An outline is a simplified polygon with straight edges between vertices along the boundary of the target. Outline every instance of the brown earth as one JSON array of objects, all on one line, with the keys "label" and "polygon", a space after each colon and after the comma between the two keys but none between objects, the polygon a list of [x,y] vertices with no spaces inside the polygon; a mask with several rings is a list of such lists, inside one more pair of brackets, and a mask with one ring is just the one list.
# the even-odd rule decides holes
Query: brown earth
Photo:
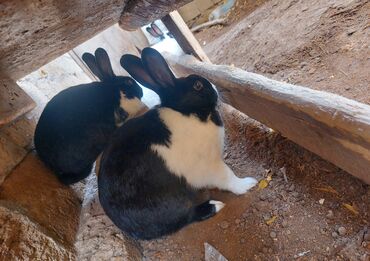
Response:
[{"label": "brown earth", "polygon": [[[204,242],[209,243],[221,252],[229,261],[240,260],[292,260],[301,253],[309,251],[305,256],[296,260],[367,260],[366,253],[370,254],[370,232],[367,228],[370,224],[370,189],[367,185],[281,136],[270,129],[231,108],[227,108],[227,113],[224,113],[225,126],[227,130],[227,145],[225,155],[226,161],[239,177],[252,176],[261,179],[270,173],[273,179],[265,189],[255,189],[243,196],[236,196],[230,193],[218,191],[210,191],[213,198],[226,202],[226,207],[214,217],[201,223],[192,224],[175,234],[162,239],[142,243],[146,260],[204,260]],[[358,213],[353,213],[343,206],[347,203],[355,206]],[[346,233],[339,236],[339,227],[344,227]],[[285,168],[287,181],[285,179],[281,168]],[[277,217],[271,225],[267,224],[273,217]],[[318,203],[324,198],[323,204]]]},{"label": "brown earth", "polygon": [[[264,190],[256,188],[242,197],[215,190],[209,192],[213,198],[224,201],[227,206],[214,217],[204,222],[193,224],[170,236],[157,240],[140,243],[146,260],[204,260],[204,242],[209,243],[221,252],[229,261],[238,260],[354,260],[369,261],[370,251],[370,187],[350,175],[291,142],[272,130],[225,105],[223,114],[226,128],[226,146],[225,159],[239,177],[252,176],[261,179],[272,174],[272,180]],[[327,1],[272,0],[268,1],[240,1],[234,10],[234,15],[228,16],[229,26],[211,28],[201,32],[197,36],[201,43],[206,42],[205,50],[213,62],[230,64],[277,79],[308,86],[316,89],[331,91],[370,104],[368,67],[370,69],[369,48],[369,3],[365,1],[335,0]],[[141,255],[136,250],[136,245],[121,235],[102,212],[96,199],[96,192],[93,188],[91,200],[84,202],[80,227],[77,232],[82,198],[70,188],[61,185],[32,152],[6,179],[0,188],[0,260],[25,259],[76,259],[89,260],[128,259],[129,252],[133,261]],[[353,208],[347,209],[344,204]]]},{"label": "brown earth", "polygon": [[[370,104],[369,70],[370,66],[370,2],[365,0],[337,0],[323,1],[317,0],[311,1],[295,0],[283,1],[273,0],[267,2],[248,16],[241,18],[237,16],[236,21],[221,29],[216,27],[200,32],[196,36],[199,41],[208,43],[204,48],[212,62],[219,64],[232,64],[246,70],[262,74],[275,79],[306,86],[314,89],[327,91],[342,95],[346,97]],[[255,7],[247,1],[245,5]]]},{"label": "brown earth", "polygon": [[[224,117],[227,137],[225,159],[239,177],[253,176],[259,179],[272,174],[272,180],[264,190],[256,188],[246,195],[238,197],[227,192],[211,191],[213,198],[226,202],[226,207],[214,217],[201,223],[192,224],[175,234],[162,239],[141,243],[146,260],[204,260],[204,242],[210,243],[229,260],[370,260],[370,190],[369,186],[283,137],[265,126],[226,106]],[[224,27],[217,26],[205,30],[195,35],[201,43],[206,43],[205,50],[213,63],[234,65],[275,79],[335,93],[370,104],[369,71],[370,66],[369,35],[370,5],[369,1],[308,1],[298,0],[282,1],[273,0],[269,1],[240,1],[234,11],[237,15],[228,17],[229,25]]]}]

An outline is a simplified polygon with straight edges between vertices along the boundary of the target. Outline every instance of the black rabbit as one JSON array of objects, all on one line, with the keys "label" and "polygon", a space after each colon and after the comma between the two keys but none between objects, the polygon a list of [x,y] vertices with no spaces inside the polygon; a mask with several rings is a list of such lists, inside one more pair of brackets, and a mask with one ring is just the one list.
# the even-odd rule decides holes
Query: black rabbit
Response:
[{"label": "black rabbit", "polygon": [[116,76],[113,72],[108,55],[104,49],[98,48],[95,52],[95,56],[89,53],[84,53],[82,57],[91,70],[101,81],[71,87],[62,91],[50,100],[43,111],[36,127],[34,140],[37,153],[43,162],[54,171],[60,181],[66,184],[72,184],[88,176],[97,157],[103,150],[112,134],[123,122],[132,117],[145,106],[141,101],[143,93],[141,88],[131,77]]},{"label": "black rabbit", "polygon": [[215,187],[241,194],[247,191],[258,182],[253,178],[238,178],[223,161],[224,128],[221,118],[216,108],[218,101],[218,94],[208,80],[196,75],[191,75],[185,78],[175,78],[163,57],[155,49],[145,48],[142,52],[142,59],[132,55],[124,55],[121,59],[121,64],[137,81],[158,93],[161,100],[161,105],[148,111],[143,115],[128,121],[116,131],[103,153],[98,180],[100,202],[106,213],[118,227],[136,239],[153,239],[176,231],[191,222],[204,220],[214,215],[224,206],[223,202],[212,200],[198,202],[198,188]]}]

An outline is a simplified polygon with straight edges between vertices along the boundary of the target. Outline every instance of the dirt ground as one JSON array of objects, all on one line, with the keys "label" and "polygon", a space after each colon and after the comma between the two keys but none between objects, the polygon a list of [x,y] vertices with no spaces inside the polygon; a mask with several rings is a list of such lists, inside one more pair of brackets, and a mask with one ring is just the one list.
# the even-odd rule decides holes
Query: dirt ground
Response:
[{"label": "dirt ground", "polygon": [[[211,191],[213,198],[226,202],[226,207],[214,217],[204,222],[190,225],[177,233],[162,239],[148,242],[141,242],[146,260],[204,260],[204,242],[209,243],[230,261],[243,260],[355,260],[368,261],[370,257],[370,187],[364,183],[284,138],[272,130],[226,106],[224,117],[227,136],[225,159],[239,177],[253,176],[259,179],[271,176],[272,180],[265,189],[256,188],[246,195],[238,197],[227,192]],[[200,32],[196,36],[213,62],[220,64],[231,64],[275,79],[336,93],[370,105],[370,53],[369,49],[370,37],[370,2],[345,0],[329,1],[305,1],[301,0],[279,1],[241,1],[229,18],[229,25],[224,27],[216,26]]]},{"label": "dirt ground", "polygon": [[196,36],[200,43],[206,43],[204,48],[212,62],[219,64],[232,64],[246,70],[262,74],[275,79],[316,89],[336,93],[346,97],[370,104],[369,74],[370,62],[370,2],[365,0],[345,0],[315,1],[291,0],[285,1],[271,0],[250,13],[246,7],[256,8],[256,5],[248,4],[254,1],[246,1],[244,6],[231,21],[229,25],[224,27],[216,26],[200,32]]}]

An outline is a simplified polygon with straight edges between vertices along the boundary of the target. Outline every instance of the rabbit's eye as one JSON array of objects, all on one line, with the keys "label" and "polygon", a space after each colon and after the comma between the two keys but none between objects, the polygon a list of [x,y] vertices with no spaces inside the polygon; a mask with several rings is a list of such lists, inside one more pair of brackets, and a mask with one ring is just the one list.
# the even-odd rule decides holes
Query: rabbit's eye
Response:
[{"label": "rabbit's eye", "polygon": [[194,85],[193,86],[194,89],[198,91],[199,91],[203,88],[203,84],[199,81],[196,81]]}]

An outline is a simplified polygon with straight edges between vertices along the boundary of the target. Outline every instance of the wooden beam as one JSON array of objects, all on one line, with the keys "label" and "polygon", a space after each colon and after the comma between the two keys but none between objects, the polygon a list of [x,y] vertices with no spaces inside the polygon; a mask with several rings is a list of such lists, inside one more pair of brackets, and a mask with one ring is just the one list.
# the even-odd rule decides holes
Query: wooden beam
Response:
[{"label": "wooden beam", "polygon": [[5,125],[9,123],[36,107],[36,104],[14,81],[8,78],[0,77],[0,127]]},{"label": "wooden beam", "polygon": [[193,32],[196,32],[208,27],[221,24],[222,25],[226,24],[226,18],[218,18],[220,19],[211,20],[213,21],[208,21],[199,25],[195,26],[190,29],[192,33]]},{"label": "wooden beam", "polygon": [[193,34],[188,27],[182,18],[180,14],[176,11],[174,11],[162,18],[162,21],[165,25],[169,31],[174,37],[180,46],[186,54],[191,54],[198,58],[200,61],[211,63],[208,57]]},{"label": "wooden beam", "polygon": [[99,32],[118,22],[121,13],[127,1],[117,0],[107,0],[103,1],[91,0],[79,1],[29,0],[2,0],[0,3],[1,17],[0,22],[0,38],[3,42],[0,46],[0,71],[14,80],[17,80],[32,72],[90,38]]},{"label": "wooden beam", "polygon": [[72,50],[68,52],[68,53],[76,63],[84,72],[91,80],[92,81],[99,81],[99,80],[91,71],[88,67],[83,61],[81,57],[74,51],[76,50]]},{"label": "wooden beam", "polygon": [[265,124],[296,143],[338,166],[344,170],[370,184],[370,106],[333,94],[277,81],[230,66],[208,64],[200,62],[190,56],[176,57],[167,54],[165,56],[174,69],[179,74],[186,74],[195,73],[207,78],[216,85],[225,101],[249,116]]},{"label": "wooden beam", "polygon": [[132,0],[127,3],[122,13],[119,21],[119,25],[125,30],[132,31],[138,28],[148,24],[156,20],[161,18],[170,12],[177,9],[193,0],[170,0],[172,1],[164,0]]}]

